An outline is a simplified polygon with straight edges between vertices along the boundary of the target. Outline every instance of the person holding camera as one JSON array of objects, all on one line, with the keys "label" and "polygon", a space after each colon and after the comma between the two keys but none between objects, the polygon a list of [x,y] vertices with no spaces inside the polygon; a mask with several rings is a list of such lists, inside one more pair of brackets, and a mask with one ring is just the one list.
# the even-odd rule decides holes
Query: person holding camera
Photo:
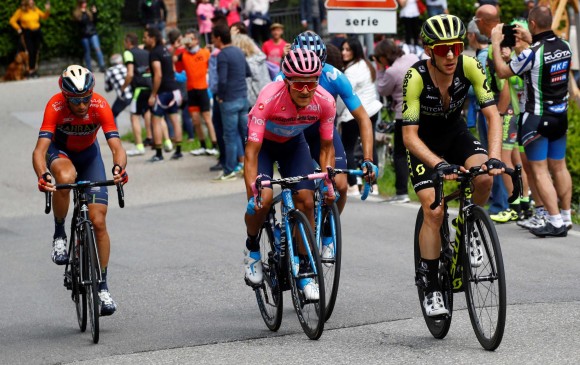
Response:
[{"label": "person holding camera", "polygon": [[[500,45],[505,37],[502,31],[504,25],[500,24],[494,27],[491,34],[494,63],[498,77],[508,78],[514,75],[523,75],[526,86],[526,100],[519,127],[519,142],[524,148],[531,171],[531,177],[549,215],[546,225],[529,230],[538,237],[565,237],[568,229],[572,227],[571,216],[571,177],[565,162],[568,124],[567,112],[568,108],[568,77],[570,69],[572,52],[568,43],[560,38],[551,30],[552,16],[550,9],[544,6],[538,6],[530,11],[528,22],[529,32],[519,25],[514,28],[515,37],[532,44],[530,48],[523,50],[519,56],[513,57],[507,65],[501,57]],[[560,200],[560,211],[558,206]]]},{"label": "person holding camera", "polygon": [[87,4],[87,0],[77,0],[77,6],[73,12],[73,20],[78,23],[81,36],[81,41],[84,51],[85,66],[92,71],[91,48],[92,47],[96,54],[100,72],[105,72],[105,63],[103,54],[101,50],[99,38],[97,32],[96,26],[98,15],[97,9],[95,5],[93,5],[89,8]]},{"label": "person holding camera", "polygon": [[379,95],[387,97],[391,96],[393,100],[392,107],[395,111],[394,151],[395,179],[396,195],[387,200],[391,203],[406,203],[410,201],[408,194],[408,179],[409,175],[407,163],[406,149],[403,142],[402,133],[402,125],[403,83],[404,77],[408,69],[420,59],[413,53],[405,54],[400,47],[396,45],[394,41],[390,39],[386,39],[379,42],[375,47],[375,53],[374,60],[377,64],[378,68],[377,73],[377,88]]}]

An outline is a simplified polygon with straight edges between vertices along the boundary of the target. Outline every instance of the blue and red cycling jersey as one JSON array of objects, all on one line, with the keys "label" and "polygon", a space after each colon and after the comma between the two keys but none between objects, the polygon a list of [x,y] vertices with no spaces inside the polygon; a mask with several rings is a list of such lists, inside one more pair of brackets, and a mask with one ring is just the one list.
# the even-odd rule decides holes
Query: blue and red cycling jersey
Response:
[{"label": "blue and red cycling jersey", "polygon": [[79,152],[85,150],[95,143],[98,131],[102,126],[106,139],[119,138],[119,134],[114,119],[111,109],[106,100],[100,95],[94,92],[88,111],[84,117],[75,116],[68,107],[65,97],[60,93],[53,96],[48,102],[45,109],[44,118],[39,133],[39,138],[47,138],[52,140],[58,148],[66,151]]}]

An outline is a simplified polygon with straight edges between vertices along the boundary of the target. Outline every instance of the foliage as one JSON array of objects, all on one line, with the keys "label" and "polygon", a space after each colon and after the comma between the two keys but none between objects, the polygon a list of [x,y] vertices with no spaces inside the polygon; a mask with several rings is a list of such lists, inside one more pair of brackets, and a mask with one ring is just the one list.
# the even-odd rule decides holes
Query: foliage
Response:
[{"label": "foliage", "polygon": [[[72,21],[72,12],[76,6],[78,0],[52,0],[50,16],[47,20],[41,21],[41,26],[44,44],[40,56],[45,59],[55,57],[75,57],[81,60],[83,52],[77,25]],[[120,41],[119,30],[121,19],[121,10],[124,4],[124,0],[93,0],[89,2],[90,6],[95,5],[98,10],[98,18],[97,29],[104,54],[110,54],[115,44]],[[18,37],[16,33],[8,23],[9,19],[18,8],[20,1],[12,0],[4,2],[0,10],[0,62],[4,64],[9,63],[16,50],[18,42]],[[37,6],[44,11],[44,2],[39,0]]]}]

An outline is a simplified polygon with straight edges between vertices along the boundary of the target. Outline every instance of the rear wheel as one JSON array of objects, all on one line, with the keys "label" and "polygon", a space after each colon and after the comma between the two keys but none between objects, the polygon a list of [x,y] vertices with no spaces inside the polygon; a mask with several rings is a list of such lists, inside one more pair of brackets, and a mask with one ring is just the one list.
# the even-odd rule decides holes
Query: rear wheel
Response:
[{"label": "rear wheel", "polygon": [[[342,246],[340,216],[336,203],[334,203],[330,206],[325,206],[323,210],[321,229],[321,241],[323,240],[323,237],[332,237],[332,246],[327,249],[333,254],[326,258],[322,258],[322,250],[321,255],[322,270],[324,279],[324,285],[326,292],[325,299],[325,322],[330,318],[334,308],[337,296],[340,278],[341,258],[341,254]],[[323,247],[320,241],[319,247]]]},{"label": "rear wheel", "polygon": [[99,342],[99,315],[100,301],[98,294],[99,266],[97,256],[94,234],[92,227],[89,223],[85,223],[83,231],[85,239],[84,245],[85,251],[84,257],[85,267],[85,279],[87,283],[85,287],[87,294],[87,298],[91,328],[91,332],[94,344]]},{"label": "rear wheel", "polygon": [[487,350],[495,350],[500,344],[504,333],[506,316],[506,288],[502,254],[498,236],[494,225],[485,210],[478,206],[473,206],[466,223],[466,253],[464,261],[464,281],[466,300],[472,325],[479,342]]},{"label": "rear wheel", "polygon": [[274,234],[270,222],[265,222],[259,234],[261,259],[263,268],[263,283],[259,288],[255,288],[256,299],[263,319],[267,327],[272,331],[277,331],[280,327],[282,319],[283,309],[283,298],[280,285],[279,270],[280,264],[278,261],[280,257],[276,252]]},{"label": "rear wheel", "polygon": [[[447,334],[450,328],[452,318],[453,300],[453,295],[448,272],[445,264],[446,258],[443,252],[441,252],[440,259],[439,279],[441,290],[446,307],[449,311],[449,315],[444,316],[432,317],[428,316],[424,308],[423,302],[425,297],[425,293],[423,287],[417,286],[420,305],[424,319],[431,334],[438,339],[443,339]],[[420,260],[421,256],[419,242],[419,234],[423,221],[423,211],[421,207],[417,215],[414,237],[414,252],[415,270],[419,269]],[[442,247],[444,247],[444,236],[442,233]]]},{"label": "rear wheel", "polygon": [[[294,253],[296,256],[299,252],[310,251],[311,257],[306,270],[302,269],[298,278],[293,275],[293,263],[290,253],[286,255],[288,263],[288,275],[290,283],[292,298],[296,313],[305,334],[311,339],[316,340],[322,335],[325,319],[324,313],[325,309],[325,300],[324,279],[318,251],[311,225],[303,213],[295,210],[290,212],[288,218],[289,227],[293,237]],[[300,279],[305,277],[312,279],[319,289],[319,300],[307,300],[298,285]],[[303,249],[299,249],[300,245],[304,245]]]}]

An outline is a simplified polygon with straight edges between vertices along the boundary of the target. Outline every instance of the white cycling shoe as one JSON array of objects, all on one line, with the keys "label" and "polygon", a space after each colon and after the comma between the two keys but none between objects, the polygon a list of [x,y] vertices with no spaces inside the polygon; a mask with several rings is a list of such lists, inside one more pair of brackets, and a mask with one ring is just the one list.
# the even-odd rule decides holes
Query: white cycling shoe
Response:
[{"label": "white cycling shoe", "polygon": [[303,293],[306,300],[315,301],[319,300],[320,295],[319,292],[319,287],[315,281],[309,278],[307,279],[301,279],[300,283],[299,284],[302,288]]},{"label": "white cycling shoe", "polygon": [[448,309],[445,306],[441,292],[435,290],[434,292],[427,294],[424,299],[423,304],[426,314],[431,317],[444,315],[448,315],[449,313]]},{"label": "white cycling shoe", "polygon": [[[245,254],[244,261],[245,277],[247,281],[253,285],[260,285],[263,280],[263,269],[261,260],[259,252],[244,251]],[[258,257],[259,258],[255,258],[256,252]]]}]

